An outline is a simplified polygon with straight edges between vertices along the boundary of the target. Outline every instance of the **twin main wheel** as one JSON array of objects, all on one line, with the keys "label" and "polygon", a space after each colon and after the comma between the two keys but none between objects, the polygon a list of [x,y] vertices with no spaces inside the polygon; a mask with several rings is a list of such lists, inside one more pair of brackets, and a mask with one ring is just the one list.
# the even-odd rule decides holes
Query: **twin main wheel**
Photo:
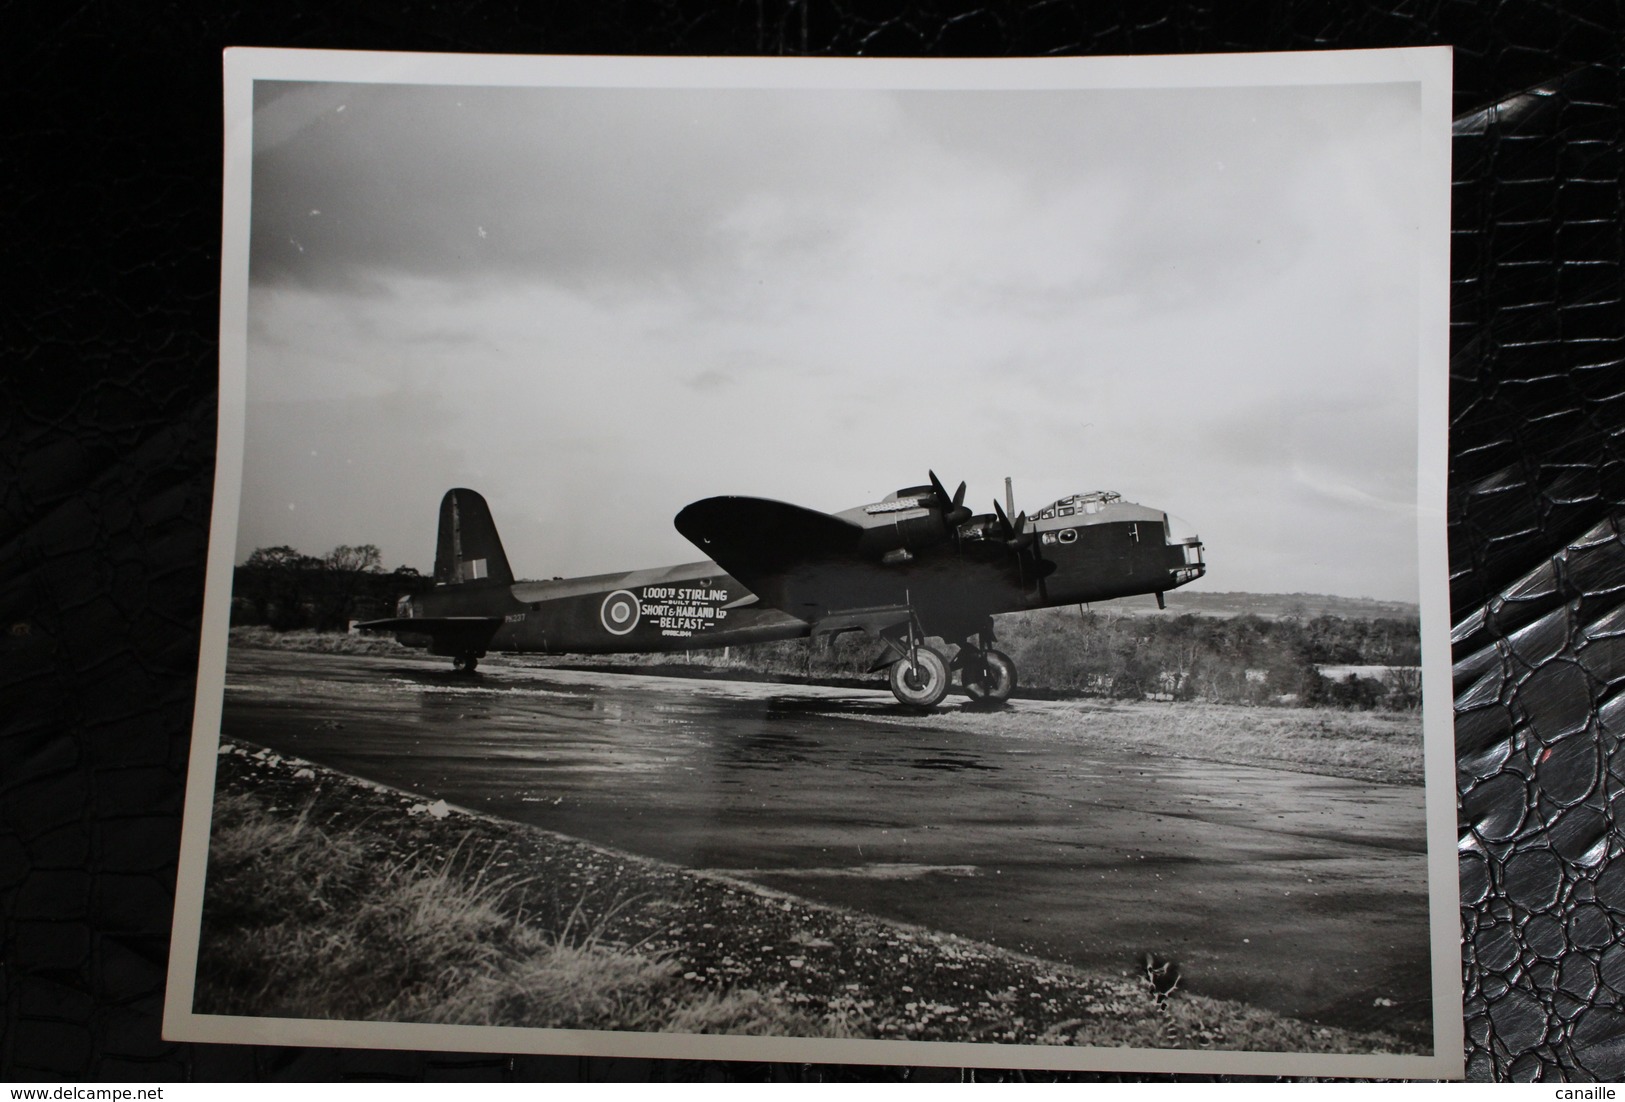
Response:
[{"label": "twin main wheel", "polygon": [[962,675],[965,691],[974,703],[1002,703],[1008,700],[1016,687],[1017,679],[1015,664],[1006,654],[997,650],[989,650],[983,653],[979,669],[974,656],[965,664]]},{"label": "twin main wheel", "polygon": [[[934,648],[922,645],[915,648],[915,660],[904,657],[893,663],[889,670],[889,684],[900,703],[923,710],[933,708],[945,698],[949,690],[951,677],[947,660]],[[1015,664],[1005,653],[995,650],[982,652],[979,662],[974,656],[964,666],[962,677],[967,695],[976,703],[1003,703],[1010,698],[1017,684]]]},{"label": "twin main wheel", "polygon": [[891,689],[898,700],[905,705],[923,710],[935,707],[947,694],[950,681],[947,661],[940,653],[928,646],[921,645],[915,648],[915,658],[912,662],[906,656],[890,665],[888,677]]}]

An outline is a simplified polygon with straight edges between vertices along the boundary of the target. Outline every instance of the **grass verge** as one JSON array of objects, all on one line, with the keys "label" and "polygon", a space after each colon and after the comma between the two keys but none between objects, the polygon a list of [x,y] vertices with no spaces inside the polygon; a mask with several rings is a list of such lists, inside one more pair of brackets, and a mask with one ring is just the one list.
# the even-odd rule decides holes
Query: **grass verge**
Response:
[{"label": "grass verge", "polygon": [[592,928],[568,919],[556,930],[539,928],[511,906],[524,881],[495,871],[500,850],[459,845],[438,865],[411,858],[381,859],[379,843],[365,829],[323,830],[312,823],[313,800],[297,813],[273,810],[255,795],[229,792],[216,801],[196,1004],[201,1012],[310,1018],[623,1030],[830,1035],[818,1020],[778,1006],[754,991],[691,992],[671,956],[604,942]]}]

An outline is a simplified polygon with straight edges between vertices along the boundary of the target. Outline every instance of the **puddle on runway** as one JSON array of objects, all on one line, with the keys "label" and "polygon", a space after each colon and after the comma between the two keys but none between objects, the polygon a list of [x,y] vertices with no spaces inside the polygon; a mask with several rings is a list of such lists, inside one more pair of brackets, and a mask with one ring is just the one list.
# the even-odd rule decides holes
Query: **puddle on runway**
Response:
[{"label": "puddle on runway", "polygon": [[882,881],[917,880],[927,876],[936,875],[962,878],[982,876],[982,870],[976,865],[939,865],[897,862],[893,863],[872,863],[858,866],[781,869],[740,869],[712,870],[722,874],[766,881],[781,879],[856,879]]},{"label": "puddle on runway", "polygon": [[998,771],[1000,767],[984,763],[973,756],[967,755],[943,755],[911,759],[901,762],[916,769],[952,772],[975,771]]},{"label": "puddle on runway", "polygon": [[443,683],[420,679],[398,677],[388,679],[388,685],[419,692],[427,699],[457,698],[474,696],[510,698],[515,697],[535,697],[588,704],[595,695],[590,688],[580,686],[562,686],[542,688],[524,686],[491,684]]},{"label": "puddle on runway", "polygon": [[901,715],[918,716],[918,712],[906,708],[890,698],[871,694],[866,696],[818,697],[773,696],[762,700],[738,701],[758,714],[765,709],[768,719],[791,720],[815,720],[821,716],[829,717],[890,719]]},{"label": "puddle on runway", "polygon": [[790,766],[804,764],[814,759],[824,748],[824,743],[820,740],[788,732],[752,732],[732,740],[723,741],[719,747],[721,754],[715,763],[717,767],[730,770],[753,769],[781,770]]}]

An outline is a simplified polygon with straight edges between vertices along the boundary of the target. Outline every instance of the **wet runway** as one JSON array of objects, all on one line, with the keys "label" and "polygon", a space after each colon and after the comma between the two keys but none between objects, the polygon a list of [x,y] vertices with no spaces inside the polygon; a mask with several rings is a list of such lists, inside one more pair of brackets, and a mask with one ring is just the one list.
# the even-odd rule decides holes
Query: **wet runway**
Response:
[{"label": "wet runway", "polygon": [[901,712],[887,691],[714,682],[486,665],[476,678],[456,676],[440,660],[336,656],[238,649],[230,655],[223,732],[390,785],[689,867],[716,870],[820,900],[1099,970],[1134,972],[1138,953],[1150,951],[1181,962],[1187,990],[1243,1001],[1323,1024],[1432,1036],[1422,790],[1284,771],[1145,756],[1129,745],[1080,746],[1024,732],[1021,700],[958,731]]}]

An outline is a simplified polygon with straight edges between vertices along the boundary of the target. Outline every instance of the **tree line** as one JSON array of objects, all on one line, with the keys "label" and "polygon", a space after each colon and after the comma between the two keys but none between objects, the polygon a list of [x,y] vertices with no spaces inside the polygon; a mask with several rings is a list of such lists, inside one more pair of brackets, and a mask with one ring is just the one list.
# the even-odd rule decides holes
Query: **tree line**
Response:
[{"label": "tree line", "polygon": [[[1056,694],[1216,702],[1408,710],[1420,705],[1420,631],[1416,618],[1351,618],[1332,615],[1267,619],[1251,614],[1222,617],[1191,614],[1169,615],[1051,609],[999,618],[997,645],[1015,660],[1022,688]],[[725,664],[774,674],[839,679],[866,677],[879,651],[874,641],[858,633],[832,638],[730,647]],[[1370,667],[1362,671],[1322,673],[1334,666]]]},{"label": "tree line", "polygon": [[[1294,615],[1266,618],[1255,615],[1140,614],[1066,608],[1004,616],[998,621],[999,647],[1016,661],[1022,688],[1044,692],[1227,703],[1410,709],[1420,705],[1420,633],[1417,619]],[[317,558],[284,546],[257,549],[234,573],[232,624],[342,632],[352,620],[390,617],[399,596],[431,590],[434,581],[408,565],[384,572],[376,545],[340,546]],[[872,640],[855,632],[841,637],[745,645],[694,655],[697,662],[773,674],[843,680],[869,677],[880,647]],[[1328,676],[1327,666],[1382,667]]]},{"label": "tree line", "polygon": [[[1415,708],[1420,702],[1420,629],[1415,618],[1356,618],[1328,615],[1266,619],[1249,613],[1230,617],[1139,615],[1053,609],[1020,617],[1000,636],[1028,685],[1136,699],[1146,697],[1248,704],[1281,703],[1320,706]],[[1322,669],[1334,666],[1371,667],[1367,671],[1328,676]]]},{"label": "tree line", "polygon": [[432,580],[408,565],[387,572],[382,569],[380,551],[374,544],[340,545],[323,556],[306,555],[288,546],[258,548],[234,572],[231,618],[232,625],[263,625],[279,630],[343,631],[352,620],[384,618],[392,614],[396,600],[402,595],[420,593],[432,587]]}]

